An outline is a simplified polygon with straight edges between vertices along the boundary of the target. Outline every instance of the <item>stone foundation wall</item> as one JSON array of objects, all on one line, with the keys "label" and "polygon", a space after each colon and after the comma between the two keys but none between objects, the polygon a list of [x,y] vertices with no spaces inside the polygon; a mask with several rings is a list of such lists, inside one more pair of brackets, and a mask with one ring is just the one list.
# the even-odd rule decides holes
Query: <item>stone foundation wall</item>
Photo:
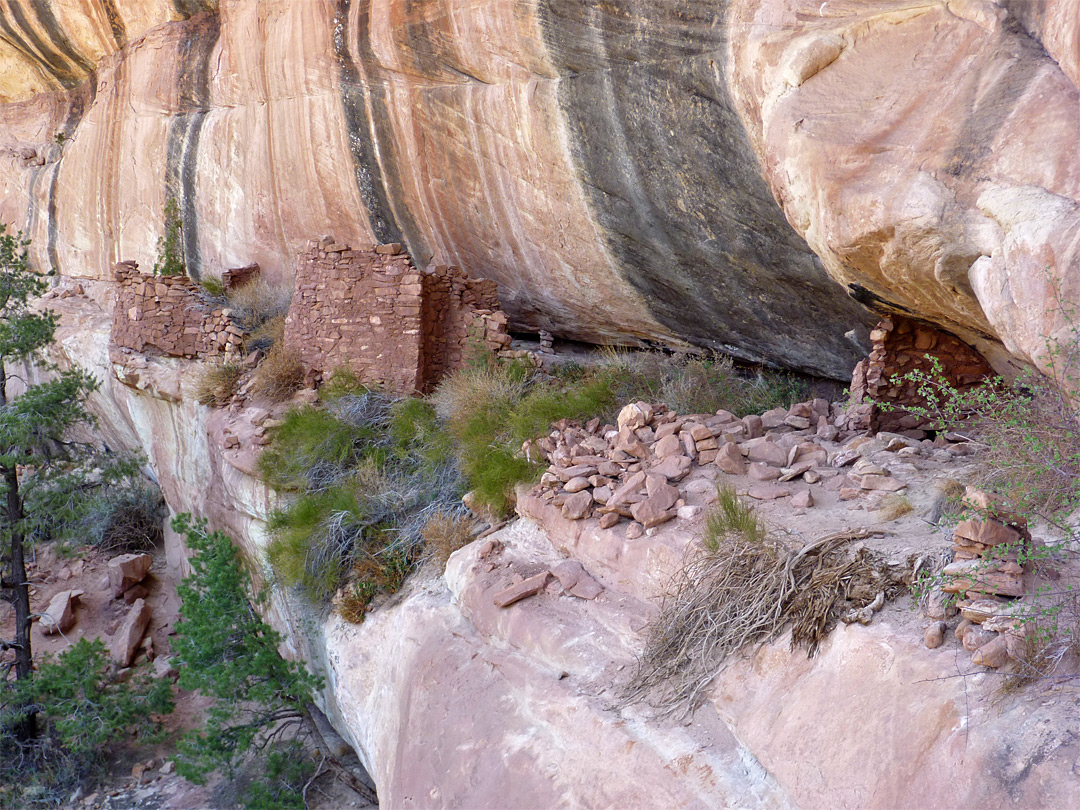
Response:
[{"label": "stone foundation wall", "polygon": [[498,311],[497,287],[494,281],[470,278],[459,268],[435,266],[425,271],[418,270],[396,244],[358,250],[327,238],[309,243],[307,252],[300,259],[292,303],[286,320],[285,343],[297,352],[308,371],[328,374],[339,368],[348,368],[366,383],[379,384],[399,394],[429,391],[442,375],[462,365],[472,340],[478,348],[495,352],[510,344],[505,315]]},{"label": "stone foundation wall", "polygon": [[137,263],[129,261],[114,265],[114,276],[119,286],[111,333],[111,346],[137,352],[191,358],[223,355],[230,357],[239,355],[242,344],[242,331],[230,322],[223,308],[209,303],[200,293],[199,288],[188,276],[156,276],[139,272]]},{"label": "stone foundation wall", "polygon": [[[924,323],[893,314],[881,320],[869,334],[874,345],[868,358],[859,362],[854,370],[850,390],[850,405],[847,411],[847,429],[901,430],[918,428],[923,420],[902,409],[926,406],[926,400],[918,392],[918,384],[902,378],[914,371],[931,372],[933,367],[927,356],[938,360],[946,379],[958,390],[968,389],[994,373],[991,367],[975,350],[955,337]],[[883,410],[878,406],[884,402],[900,410]]]}]

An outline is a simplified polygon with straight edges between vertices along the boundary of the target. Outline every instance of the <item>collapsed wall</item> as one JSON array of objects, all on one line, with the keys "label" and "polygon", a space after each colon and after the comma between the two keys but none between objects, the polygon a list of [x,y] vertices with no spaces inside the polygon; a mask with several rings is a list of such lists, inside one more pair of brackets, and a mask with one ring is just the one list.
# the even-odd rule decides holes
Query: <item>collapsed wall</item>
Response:
[{"label": "collapsed wall", "polygon": [[429,391],[443,374],[462,366],[469,352],[498,352],[510,344],[506,316],[500,311],[496,282],[471,278],[459,268],[436,265],[421,272],[397,244],[355,249],[326,237],[309,243],[306,253],[300,258],[296,284],[285,327],[285,344],[298,354],[310,376],[328,376],[338,369],[349,369],[365,383],[376,384],[401,395]]},{"label": "collapsed wall", "polygon": [[188,358],[224,357],[233,358],[239,356],[243,341],[242,330],[230,322],[226,308],[207,299],[195,282],[185,275],[162,276],[142,273],[134,260],[115,264],[114,277],[118,284],[116,304],[113,313],[110,348],[125,349],[138,353]]}]

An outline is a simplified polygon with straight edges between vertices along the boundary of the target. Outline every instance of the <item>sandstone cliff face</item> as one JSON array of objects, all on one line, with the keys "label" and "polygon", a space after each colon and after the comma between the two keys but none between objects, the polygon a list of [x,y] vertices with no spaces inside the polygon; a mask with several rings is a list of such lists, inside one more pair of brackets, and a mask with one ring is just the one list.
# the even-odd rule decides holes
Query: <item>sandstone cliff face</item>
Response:
[{"label": "sandstone cliff face", "polygon": [[1076,145],[1080,130],[1080,96],[1077,89],[1079,7],[1069,2],[828,2],[737,0],[730,24],[745,33],[733,41],[735,93],[773,191],[791,222],[825,263],[831,275],[865,300],[931,320],[985,351],[1002,368],[1007,360],[992,340],[1000,340],[1009,354],[1051,371],[1047,344],[1075,340],[1066,311],[1077,296],[1080,169]]},{"label": "sandstone cliff face", "polygon": [[353,244],[405,240],[416,263],[450,263],[497,281],[514,325],[593,341],[692,343],[842,378],[861,351],[844,333],[855,328],[864,339],[869,315],[829,278],[805,243],[786,223],[761,175],[728,89],[724,8],[700,3],[678,13],[659,2],[636,2],[617,9],[566,2],[530,6],[498,1],[477,5],[444,0],[418,5],[330,0],[205,3],[122,0],[46,4],[17,0],[0,12],[8,29],[0,111],[0,216],[31,234],[38,262],[70,275],[101,278],[121,258],[152,264],[166,197],[180,201],[188,259],[195,275],[253,261],[286,278],[306,240],[327,232]]}]

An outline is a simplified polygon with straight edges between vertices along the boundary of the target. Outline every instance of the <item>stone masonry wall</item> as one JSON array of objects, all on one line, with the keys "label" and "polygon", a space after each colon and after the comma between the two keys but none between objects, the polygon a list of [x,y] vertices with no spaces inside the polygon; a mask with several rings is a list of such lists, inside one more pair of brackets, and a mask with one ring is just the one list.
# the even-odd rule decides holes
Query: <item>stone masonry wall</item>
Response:
[{"label": "stone masonry wall", "polygon": [[199,287],[188,276],[155,276],[139,272],[137,262],[127,261],[114,265],[114,276],[119,286],[111,333],[111,346],[140,352],[191,358],[223,355],[229,357],[238,356],[242,345],[242,331],[229,321],[225,310],[206,301],[199,291]]},{"label": "stone masonry wall", "polygon": [[850,402],[854,403],[847,411],[849,429],[900,430],[918,428],[923,420],[902,410],[882,410],[878,404],[885,403],[900,408],[925,406],[927,401],[917,392],[918,384],[901,378],[914,371],[931,372],[932,366],[927,356],[937,359],[947,380],[960,391],[969,388],[993,374],[991,367],[977,352],[957,338],[927,324],[897,315],[892,315],[881,320],[870,334],[873,345],[870,355],[855,367],[850,388]]},{"label": "stone masonry wall", "polygon": [[328,374],[339,368],[348,368],[364,382],[382,385],[400,394],[429,391],[442,374],[461,365],[470,339],[494,352],[510,343],[505,318],[498,310],[497,288],[493,281],[473,279],[457,268],[435,267],[420,272],[397,244],[381,245],[371,249],[354,249],[326,238],[310,242],[296,273],[296,286],[286,322],[285,344],[297,352],[309,372]]}]

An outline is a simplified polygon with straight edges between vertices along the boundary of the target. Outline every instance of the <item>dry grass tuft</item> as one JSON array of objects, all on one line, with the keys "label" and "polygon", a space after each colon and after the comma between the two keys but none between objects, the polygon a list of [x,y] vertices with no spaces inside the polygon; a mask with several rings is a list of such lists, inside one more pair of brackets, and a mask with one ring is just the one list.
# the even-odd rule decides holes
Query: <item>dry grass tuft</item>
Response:
[{"label": "dry grass tuft", "polygon": [[288,400],[304,383],[304,368],[296,352],[285,347],[283,343],[275,343],[258,367],[253,378],[251,392],[255,396],[264,398],[273,402],[282,402]]},{"label": "dry grass tuft", "polygon": [[443,512],[437,512],[428,519],[421,532],[425,545],[427,556],[441,568],[445,568],[447,562],[452,553],[472,542],[471,522],[461,515],[454,515]]},{"label": "dry grass tuft", "polygon": [[894,521],[905,515],[909,514],[913,511],[913,507],[910,501],[906,496],[893,494],[887,496],[882,500],[880,508],[876,510],[872,513],[872,517],[877,521],[883,523]]},{"label": "dry grass tuft", "polygon": [[291,287],[273,285],[261,277],[256,278],[238,287],[228,290],[226,294],[233,322],[246,332],[251,333],[264,323],[277,317],[286,315],[291,302],[292,292]]},{"label": "dry grass tuft", "polygon": [[254,329],[245,339],[245,352],[260,351],[268,351],[274,346],[284,343],[285,315],[278,315],[264,322]]},{"label": "dry grass tuft", "polygon": [[749,540],[738,531],[725,534],[714,550],[702,549],[675,575],[659,614],[646,631],[646,644],[630,681],[622,691],[622,705],[646,701],[664,715],[691,715],[726,657],[776,637],[787,627],[792,626],[792,646],[806,649],[811,656],[845,609],[868,605],[884,587],[884,581],[865,548],[852,555],[846,547],[850,541],[867,537],[873,532],[862,530],[828,535],[794,552],[767,535]]},{"label": "dry grass tuft", "polygon": [[206,365],[197,380],[195,394],[197,400],[200,404],[221,407],[227,406],[236,393],[243,371],[239,364],[220,362]]}]

